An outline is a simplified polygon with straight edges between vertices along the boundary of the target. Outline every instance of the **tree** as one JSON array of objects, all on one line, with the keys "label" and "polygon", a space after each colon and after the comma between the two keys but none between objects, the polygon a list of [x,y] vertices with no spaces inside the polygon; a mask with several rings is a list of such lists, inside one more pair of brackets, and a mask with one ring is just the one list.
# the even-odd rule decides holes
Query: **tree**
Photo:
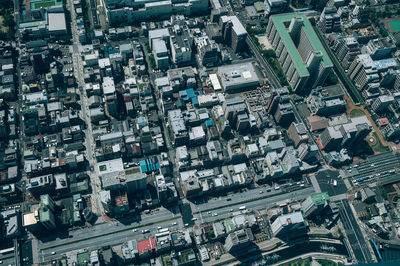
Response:
[{"label": "tree", "polygon": [[270,49],[266,50],[263,50],[262,52],[264,57],[267,58],[271,58],[269,57],[273,58],[276,58],[276,54],[274,50]]}]

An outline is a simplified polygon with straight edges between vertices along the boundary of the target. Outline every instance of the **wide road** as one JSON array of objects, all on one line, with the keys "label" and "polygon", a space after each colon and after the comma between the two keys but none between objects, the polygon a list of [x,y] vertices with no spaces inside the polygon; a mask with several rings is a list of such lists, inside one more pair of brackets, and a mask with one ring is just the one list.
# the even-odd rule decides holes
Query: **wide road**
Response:
[{"label": "wide road", "polygon": [[365,240],[360,228],[355,218],[353,213],[347,200],[343,200],[338,202],[340,217],[347,235],[351,249],[352,249],[356,259],[359,264],[365,264],[374,262],[373,254],[371,254],[368,242]]},{"label": "wide road", "polygon": [[[65,243],[60,245],[41,250],[39,256],[42,262],[52,260],[58,258],[62,255],[64,255],[68,252],[81,249],[87,249],[89,246],[91,250],[92,249],[100,248],[106,245],[109,246],[113,246],[118,245],[130,240],[144,240],[150,236],[153,236],[157,232],[156,227],[161,226],[161,227],[165,228],[169,228],[171,230],[175,230],[183,226],[179,221],[178,217],[177,219],[169,221],[159,223],[155,226],[154,224],[138,228],[135,232],[129,229],[125,230],[122,230],[104,235],[100,237],[96,237],[76,242],[68,240],[65,240]],[[108,223],[108,227],[118,227],[112,223]],[[144,234],[140,230],[149,230],[149,232]],[[178,224],[173,225],[174,221]],[[53,252],[56,252],[56,254],[52,255]],[[95,232],[99,230],[94,229]]]},{"label": "wide road", "polygon": [[[39,257],[41,262],[57,258],[69,251],[77,250],[87,248],[93,249],[108,245],[116,245],[132,239],[140,239],[142,234],[140,230],[149,229],[152,236],[156,232],[153,230],[159,226],[175,229],[183,226],[180,214],[175,214],[165,209],[162,209],[150,215],[142,216],[140,222],[132,222],[128,218],[124,220],[98,224],[92,227],[87,227],[73,231],[69,231],[68,234],[60,235],[54,237],[50,236],[41,239],[38,244],[40,252]],[[137,233],[131,230],[137,228]],[[52,251],[57,253],[55,255],[51,255]],[[176,225],[171,225],[176,222]]]},{"label": "wide road", "polygon": [[[345,177],[351,178],[354,185],[355,184],[366,184],[374,182],[393,176],[398,175],[398,171],[400,168],[400,153],[389,153],[370,157],[368,157],[364,162],[354,163],[350,169],[344,170]],[[358,180],[363,179],[363,182]]]},{"label": "wide road", "polygon": [[[313,187],[307,188],[283,194],[267,197],[266,196],[268,195],[255,193],[256,190],[252,190],[249,192],[253,192],[253,196],[247,194],[242,196],[241,193],[237,193],[233,196],[231,201],[226,201],[226,199],[220,199],[208,201],[207,203],[194,204],[194,208],[192,207],[194,215],[197,219],[196,223],[206,222],[210,222],[226,218],[232,216],[231,208],[235,212],[239,211],[239,207],[244,205],[247,209],[256,210],[264,210],[267,208],[272,206],[278,202],[285,200],[298,200],[303,199],[307,197],[315,192]],[[247,202],[244,201],[251,200],[250,196],[254,200]],[[265,198],[257,199],[258,197],[265,197]]]}]

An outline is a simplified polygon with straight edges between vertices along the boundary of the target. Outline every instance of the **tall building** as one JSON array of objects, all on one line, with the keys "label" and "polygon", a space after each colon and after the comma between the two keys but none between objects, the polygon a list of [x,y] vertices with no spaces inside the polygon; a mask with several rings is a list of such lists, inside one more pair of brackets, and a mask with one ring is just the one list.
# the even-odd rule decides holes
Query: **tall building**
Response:
[{"label": "tall building", "polygon": [[46,231],[50,231],[56,229],[55,210],[55,205],[53,201],[49,196],[50,195],[45,194],[40,196],[40,201],[38,205],[31,206],[31,212],[24,213],[22,218],[23,226],[29,231],[35,234],[40,233]]},{"label": "tall building", "polygon": [[193,38],[189,32],[189,28],[186,26],[176,25],[172,25],[174,26],[170,29],[171,33],[170,39],[172,59],[175,64],[179,67],[192,64],[192,60],[193,54],[192,50],[193,42]]},{"label": "tall building", "polygon": [[300,235],[306,234],[308,229],[307,225],[305,221],[301,212],[295,212],[283,215],[282,215],[276,218],[274,222],[271,224],[271,228],[272,232],[275,237],[286,237],[293,238]]},{"label": "tall building", "polygon": [[308,136],[305,125],[302,123],[297,123],[293,122],[290,126],[287,131],[288,137],[294,141],[294,144],[296,148],[302,143],[306,143],[307,142],[309,137]]},{"label": "tall building", "polygon": [[236,16],[222,16],[220,19],[219,23],[222,30],[222,34],[227,45],[228,45],[232,48],[235,53],[240,51],[243,50],[246,45],[247,32],[246,30],[240,21]]},{"label": "tall building", "polygon": [[371,106],[374,111],[378,113],[381,112],[386,111],[388,108],[394,101],[395,100],[393,96],[389,95],[382,95],[378,97],[377,97],[375,101],[371,104],[373,105]]},{"label": "tall building", "polygon": [[275,51],[279,61],[290,85],[297,93],[307,93],[310,89],[314,88],[323,82],[326,78],[333,65],[312,27],[312,26],[304,14],[289,13],[270,16],[266,31],[266,34]]},{"label": "tall building", "polygon": [[224,245],[226,250],[231,253],[246,248],[252,242],[254,238],[250,228],[246,228],[248,229],[243,229],[233,232],[229,234],[228,235],[225,241],[225,245]]},{"label": "tall building", "polygon": [[336,41],[333,47],[333,49],[335,52],[344,69],[348,69],[356,57],[358,55],[361,53],[359,44],[355,37],[346,35],[340,35],[338,39]]},{"label": "tall building", "polygon": [[219,60],[221,56],[221,53],[218,45],[215,41],[211,40],[206,36],[202,36],[195,39],[195,41],[199,57],[200,60],[203,66],[213,66],[218,63]]},{"label": "tall building", "polygon": [[325,129],[321,134],[317,141],[320,148],[326,151],[330,151],[334,150],[338,151],[343,148],[349,147],[363,139],[367,136],[372,129],[371,123],[366,116],[358,116],[360,117],[355,117],[346,123],[334,126],[330,126]]},{"label": "tall building", "polygon": [[329,205],[330,199],[329,195],[326,191],[322,193],[314,194],[309,196],[302,204],[302,209],[303,213],[306,218],[314,216],[319,214]]},{"label": "tall building", "polygon": [[158,39],[153,39],[152,42],[153,51],[155,62],[158,69],[164,70],[169,68],[169,61],[168,50],[166,44],[166,42],[162,39],[156,38]]},{"label": "tall building", "polygon": [[341,30],[340,27],[340,17],[338,13],[337,12],[337,8],[333,6],[328,6],[330,7],[325,7],[322,13],[321,14],[318,24],[323,33],[327,33],[338,32]]},{"label": "tall building", "polygon": [[363,95],[367,98],[375,97],[379,96],[380,75],[378,75],[388,71],[391,69],[397,69],[398,65],[395,59],[391,58],[382,60],[373,60],[369,54],[359,54],[355,59],[348,69],[348,75],[354,82],[360,91],[363,91]]}]

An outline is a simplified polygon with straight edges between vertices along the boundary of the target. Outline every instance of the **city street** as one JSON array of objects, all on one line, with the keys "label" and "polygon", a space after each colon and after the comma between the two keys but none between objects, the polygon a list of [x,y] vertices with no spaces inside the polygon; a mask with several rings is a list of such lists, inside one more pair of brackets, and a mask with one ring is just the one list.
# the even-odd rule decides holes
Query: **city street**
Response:
[{"label": "city street", "polygon": [[359,264],[366,263],[370,263],[374,262],[373,256],[371,254],[369,245],[367,241],[364,237],[358,224],[347,200],[343,200],[338,203],[340,216],[350,244],[356,258],[355,258]]},{"label": "city street", "polygon": [[[74,66],[75,75],[77,80],[78,86],[80,88],[81,109],[82,111],[81,118],[86,121],[87,129],[86,127],[85,134],[86,156],[88,160],[90,165],[96,165],[96,158],[93,157],[95,145],[93,136],[92,131],[92,127],[91,120],[89,114],[89,110],[88,99],[85,88],[85,83],[82,75],[83,71],[83,64],[82,59],[79,48],[80,46],[79,38],[76,21],[76,15],[73,6],[72,0],[68,0],[69,4],[72,18],[72,25],[71,23],[73,42],[72,55]],[[92,204],[92,211],[98,215],[103,215],[102,207],[99,196],[99,188],[101,187],[101,183],[97,171],[89,172],[91,184],[92,192],[92,198],[91,196]]]},{"label": "city street", "polygon": [[400,153],[388,153],[379,155],[367,158],[365,161],[353,164],[351,168],[344,170],[345,177],[349,177],[354,185],[371,183],[390,177],[394,177],[398,175],[398,171],[400,168]]}]

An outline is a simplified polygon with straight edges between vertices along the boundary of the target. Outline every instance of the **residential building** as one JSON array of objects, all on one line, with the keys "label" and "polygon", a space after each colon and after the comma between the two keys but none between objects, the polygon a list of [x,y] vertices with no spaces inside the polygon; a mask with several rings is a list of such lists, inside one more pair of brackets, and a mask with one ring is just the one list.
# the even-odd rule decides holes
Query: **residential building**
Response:
[{"label": "residential building", "polygon": [[394,101],[395,100],[393,96],[389,95],[382,95],[378,97],[377,97],[375,101],[373,102],[371,106],[373,110],[377,113],[384,112],[385,110],[386,112],[389,107]]},{"label": "residential building", "polygon": [[333,65],[327,53],[320,42],[310,23],[304,14],[292,13],[270,16],[266,30],[266,34],[275,51],[279,61],[290,85],[297,93],[305,93],[319,85],[325,80],[331,70]]},{"label": "residential building", "polygon": [[358,42],[355,37],[346,35],[340,35],[336,41],[332,49],[336,54],[337,56],[339,61],[345,70],[347,70],[356,57],[358,55],[361,53],[360,46]]},{"label": "residential building", "polygon": [[341,31],[340,24],[340,17],[338,13],[337,12],[337,8],[333,6],[329,6],[324,8],[323,12],[321,13],[320,18],[318,22],[318,25],[323,33],[328,33],[337,32]]}]

